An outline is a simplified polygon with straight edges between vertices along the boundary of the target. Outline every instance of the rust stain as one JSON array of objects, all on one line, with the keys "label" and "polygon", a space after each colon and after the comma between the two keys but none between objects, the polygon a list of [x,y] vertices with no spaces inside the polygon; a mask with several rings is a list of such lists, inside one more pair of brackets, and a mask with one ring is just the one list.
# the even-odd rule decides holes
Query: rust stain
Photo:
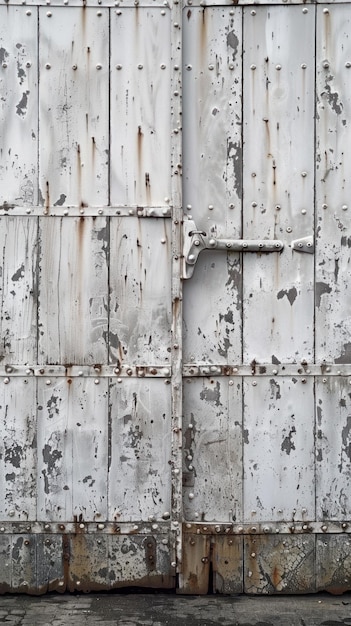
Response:
[{"label": "rust stain", "polygon": [[45,209],[46,210],[48,214],[50,210],[50,192],[49,181],[46,181],[45,200],[45,205],[44,203]]}]

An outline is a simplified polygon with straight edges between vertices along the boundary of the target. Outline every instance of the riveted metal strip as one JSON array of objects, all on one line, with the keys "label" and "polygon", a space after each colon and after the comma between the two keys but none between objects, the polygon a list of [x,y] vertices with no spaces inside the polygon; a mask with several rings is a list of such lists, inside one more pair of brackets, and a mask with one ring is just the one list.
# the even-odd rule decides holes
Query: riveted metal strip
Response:
[{"label": "riveted metal strip", "polygon": [[85,207],[71,206],[27,206],[15,206],[6,204],[0,206],[0,216],[31,216],[35,217],[39,216],[56,217],[82,217],[80,216],[93,217],[103,215],[109,217],[129,217],[152,218],[167,218],[172,217],[172,207],[168,205],[160,207],[130,206],[102,206],[98,207],[92,206]]},{"label": "riveted metal strip", "polygon": [[0,378],[4,377],[3,382],[9,383],[11,377],[52,377],[84,378],[88,377],[105,378],[116,378],[119,383],[125,378],[163,378],[170,379],[172,372],[169,363],[161,366],[145,366],[125,365],[121,366],[111,365],[93,365],[89,366],[71,365],[47,365],[43,366],[36,364],[30,365],[6,365],[0,368]]},{"label": "riveted metal strip", "polygon": [[281,363],[277,364],[265,363],[258,363],[254,362],[247,365],[195,364],[183,364],[183,375],[188,378],[199,376],[255,376],[259,377],[266,376],[295,376],[299,377],[316,376],[351,376],[351,364],[345,364],[307,363],[307,361],[299,363]]},{"label": "riveted metal strip", "polygon": [[183,532],[186,534],[225,535],[248,535],[301,534],[328,534],[351,533],[351,520],[343,521],[322,521],[274,522],[269,522],[253,524],[206,524],[192,523],[188,522],[183,524]]},{"label": "riveted metal strip", "polygon": [[[25,533],[38,534],[44,533],[49,534],[89,534],[138,535],[150,534],[159,535],[164,535],[170,532],[171,526],[170,521],[155,521],[151,522],[129,523],[121,523],[101,521],[89,522],[72,522],[38,521],[18,522],[0,521],[0,534],[21,534]],[[169,517],[168,512],[163,515]]]}]

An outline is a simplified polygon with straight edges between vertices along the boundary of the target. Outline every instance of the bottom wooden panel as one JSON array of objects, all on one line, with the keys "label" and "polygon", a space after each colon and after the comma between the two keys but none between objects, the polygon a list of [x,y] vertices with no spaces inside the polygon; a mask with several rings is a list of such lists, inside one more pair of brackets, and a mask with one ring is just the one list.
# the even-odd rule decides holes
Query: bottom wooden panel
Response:
[{"label": "bottom wooden panel", "polygon": [[184,537],[183,544],[183,555],[182,568],[179,581],[180,583],[178,591],[182,594],[206,594],[209,590],[210,562],[211,538],[209,535],[193,535],[189,534]]},{"label": "bottom wooden panel", "polygon": [[351,589],[351,540],[350,535],[335,535],[317,535],[316,540],[316,561],[317,583],[317,590],[324,590],[336,594],[341,594]]},{"label": "bottom wooden panel", "polygon": [[268,594],[283,593],[287,594],[310,593],[316,591],[315,572],[315,537],[311,535],[303,535],[293,536],[289,535],[269,536],[259,535],[261,536],[249,536],[245,538],[244,547],[244,589],[247,594]]},{"label": "bottom wooden panel", "polygon": [[10,535],[0,535],[0,558],[1,562],[0,575],[0,593],[15,592],[27,593],[35,595],[55,590],[61,592],[65,590],[63,557],[62,559],[62,537],[57,535],[38,535],[30,534]]},{"label": "bottom wooden panel", "polygon": [[213,588],[213,592],[227,594],[234,594],[243,592],[243,541],[242,537],[228,536],[217,536],[213,545],[212,552]]},{"label": "bottom wooden panel", "polygon": [[175,587],[174,541],[168,534],[158,536],[148,535],[134,535],[80,534],[73,535],[63,534],[8,534],[0,535],[0,593],[25,593],[37,595],[52,591],[87,591],[106,590],[129,586],[168,589]]},{"label": "bottom wooden panel", "polygon": [[173,547],[168,534],[161,537],[150,535],[89,535],[83,534],[70,537],[70,560],[68,580],[68,587],[69,591],[82,590],[87,591],[111,589],[130,586],[169,589],[175,587],[175,568],[172,564]]}]

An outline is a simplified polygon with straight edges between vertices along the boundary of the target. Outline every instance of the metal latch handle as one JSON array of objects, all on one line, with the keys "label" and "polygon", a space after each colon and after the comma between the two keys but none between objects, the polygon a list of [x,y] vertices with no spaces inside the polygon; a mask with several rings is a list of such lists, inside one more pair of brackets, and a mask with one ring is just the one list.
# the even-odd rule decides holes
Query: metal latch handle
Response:
[{"label": "metal latch handle", "polygon": [[207,249],[227,250],[237,252],[256,252],[267,253],[278,252],[282,250],[284,246],[283,242],[279,240],[254,240],[232,239],[219,239],[212,237],[206,240],[207,234],[203,231],[197,229],[195,223],[191,220],[184,221],[184,249],[183,254],[184,258],[183,279],[191,278],[197,259],[202,250]]}]

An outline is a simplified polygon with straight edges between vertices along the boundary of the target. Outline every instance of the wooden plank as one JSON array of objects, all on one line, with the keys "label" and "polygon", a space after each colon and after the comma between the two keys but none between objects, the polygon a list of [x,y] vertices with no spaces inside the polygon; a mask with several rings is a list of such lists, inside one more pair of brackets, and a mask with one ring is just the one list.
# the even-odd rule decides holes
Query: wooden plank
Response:
[{"label": "wooden plank", "polygon": [[12,549],[11,554],[12,564],[11,581],[11,590],[12,592],[16,591],[22,593],[35,593],[37,589],[36,584],[36,536],[29,534],[12,535]]},{"label": "wooden plank", "polygon": [[38,141],[38,88],[37,9],[33,7],[29,12],[25,7],[1,6],[0,11],[0,90],[1,94],[0,105],[1,142],[0,159],[0,206],[11,208],[15,205],[31,206],[38,203],[37,147]]},{"label": "wooden plank", "polygon": [[76,521],[80,523],[84,521],[106,519],[107,515],[107,458],[108,448],[107,397],[107,379],[100,379],[97,385],[93,379],[67,378],[38,379],[38,517],[46,521]]},{"label": "wooden plank", "polygon": [[109,467],[108,499],[109,505],[109,520],[132,521],[154,519],[161,520],[165,514],[170,514],[171,508],[171,425],[170,386],[166,385],[164,380],[130,379],[120,379],[121,382],[112,382],[110,389],[110,405],[111,457]]},{"label": "wooden plank", "polygon": [[12,378],[8,384],[4,384],[7,379],[1,380],[2,390],[0,398],[1,414],[0,420],[1,428],[0,451],[0,516],[3,521],[15,521],[36,519],[36,471],[37,467],[36,458],[36,385],[34,379]]},{"label": "wooden plank", "polygon": [[[183,97],[184,106],[183,125],[184,157],[183,172],[184,194],[184,211],[195,220],[196,227],[210,236],[233,238],[241,238],[242,168],[241,60],[242,48],[242,21],[241,11],[227,8],[189,8],[184,13],[184,74]],[[184,362],[241,363],[241,320],[242,290],[241,263],[239,254],[209,251],[201,254],[197,262],[193,278],[184,282]]]},{"label": "wooden plank", "polygon": [[351,515],[351,500],[349,487],[351,474],[350,466],[351,448],[351,408],[349,379],[329,377],[323,379],[317,377],[316,388],[316,496],[317,520],[349,520]]},{"label": "wooden plank", "polygon": [[244,522],[280,521],[314,519],[315,513],[314,440],[314,405],[313,382],[312,378],[302,378],[268,378],[244,379],[244,418],[243,422],[244,444]]},{"label": "wooden plank", "polygon": [[82,591],[87,592],[102,589],[106,590],[110,588],[108,558],[108,550],[109,538],[104,535],[90,535],[79,534],[70,536],[70,554],[71,556],[69,569],[68,588],[69,591]]},{"label": "wooden plank", "polygon": [[148,364],[170,363],[171,323],[171,279],[170,270],[171,242],[170,221],[165,219],[143,220],[131,217],[125,219],[117,217],[111,220],[110,233],[110,329],[109,340],[110,362]]},{"label": "wooden plank", "polygon": [[51,205],[95,206],[108,204],[109,95],[109,17],[108,12],[84,7],[65,9],[57,7],[39,9],[40,22],[39,30],[40,78],[39,94],[40,102],[40,146],[39,153],[41,201],[47,211]]},{"label": "wooden plank", "polygon": [[188,7],[184,14],[184,46],[183,50],[184,70],[183,101],[184,105],[183,124],[184,158],[183,171],[184,193],[184,207],[188,207],[197,227],[219,237],[240,237],[241,221],[242,175],[242,132],[241,97],[242,11],[209,7],[198,8]]},{"label": "wooden plank", "polygon": [[351,93],[350,78],[351,44],[349,37],[351,18],[349,5],[317,7],[317,106],[316,127],[317,149],[316,178],[316,201],[318,209],[316,260],[316,357],[319,362],[323,360],[339,363],[351,363],[351,321],[350,314],[351,298],[348,287],[348,276],[350,264],[350,251],[351,241],[349,234],[351,225],[350,210],[351,179],[346,175],[351,156]]},{"label": "wooden plank", "polygon": [[184,487],[183,508],[185,519],[195,521],[220,521],[227,522],[240,521],[242,516],[242,414],[241,381],[216,378],[194,378],[185,380],[184,393],[183,449],[184,453],[183,475]]},{"label": "wooden plank", "polygon": [[317,590],[324,590],[336,595],[349,591],[351,580],[351,566],[350,539],[348,534],[344,535],[334,535],[317,535],[316,540],[316,582]]},{"label": "wooden plank", "polygon": [[[170,101],[171,51],[170,42],[171,30],[170,11],[164,8],[162,12],[151,7],[145,8],[117,10],[111,13],[111,120],[114,120],[111,131],[111,204],[159,206],[167,204],[166,198],[170,198],[170,170],[171,108]],[[175,128],[181,126],[181,120],[171,120]]]},{"label": "wooden plank", "polygon": [[37,258],[37,219],[30,217],[13,218],[15,217],[0,217],[0,248],[2,252],[0,260],[0,335],[1,339],[0,358],[2,364],[22,364],[36,362],[37,356],[37,310],[37,280],[35,275]]},{"label": "wooden plank", "polygon": [[302,359],[313,359],[314,290],[313,286],[314,264],[312,255],[293,251],[289,246],[293,240],[313,235],[314,229],[314,56],[314,7],[309,7],[305,13],[301,7],[272,6],[244,10],[244,93],[243,97],[244,137],[244,175],[243,235],[245,239],[281,239],[285,246],[282,253],[244,255],[243,286],[244,330],[244,361],[249,363],[254,360],[258,362],[295,362]]},{"label": "wooden plank", "polygon": [[35,536],[36,542],[36,570],[37,582],[36,584],[38,593],[46,593],[52,591],[57,591],[64,592],[66,585],[64,581],[64,561],[62,552],[63,548],[62,536],[51,534],[39,534]]},{"label": "wooden plank", "polygon": [[55,364],[100,364],[107,362],[107,328],[108,286],[107,251],[109,243],[109,236],[106,219],[102,217],[83,217],[77,218],[42,218],[40,225],[40,262],[39,299],[39,362]]},{"label": "wooden plank", "polygon": [[183,540],[183,559],[179,582],[180,588],[182,594],[207,594],[209,589],[210,569],[210,535],[186,535]]},{"label": "wooden plank", "polygon": [[243,538],[238,536],[216,536],[213,546],[212,556],[213,576],[213,592],[224,594],[235,594],[243,592]]}]

